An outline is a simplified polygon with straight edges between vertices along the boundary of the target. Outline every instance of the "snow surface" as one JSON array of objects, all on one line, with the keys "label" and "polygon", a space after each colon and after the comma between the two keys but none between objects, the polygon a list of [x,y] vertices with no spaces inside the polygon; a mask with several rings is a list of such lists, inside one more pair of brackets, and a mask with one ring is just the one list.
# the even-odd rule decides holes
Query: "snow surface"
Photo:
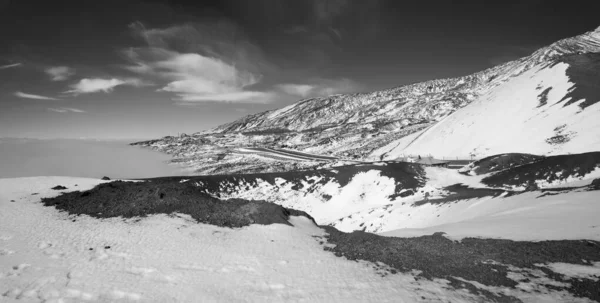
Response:
[{"label": "snow surface", "polygon": [[592,266],[581,265],[558,262],[556,263],[551,263],[543,265],[537,265],[543,267],[547,267],[553,271],[561,274],[571,278],[580,278],[591,279],[595,281],[600,280],[600,262],[593,262]]},{"label": "snow surface", "polygon": [[[105,181],[94,179],[59,177],[35,177],[31,178],[0,179],[0,293],[4,302],[233,302],[311,301],[318,302],[448,302],[477,302],[482,300],[462,289],[454,290],[445,279],[415,280],[418,271],[388,275],[384,264],[350,261],[326,251],[320,241],[327,234],[305,217],[290,217],[291,226],[279,224],[231,229],[197,223],[185,214],[157,215],[135,219],[97,219],[86,216],[72,216],[41,204],[39,198],[54,196],[60,192],[49,189],[58,184],[68,187],[64,191],[89,189]],[[535,199],[535,192],[504,199],[482,199],[452,204],[456,223],[420,230],[421,235],[444,230],[454,237],[467,235],[502,236],[518,239],[569,239],[574,238],[599,239],[596,216],[599,210],[595,192],[580,192]],[[508,278],[519,284],[513,289],[491,286],[455,277],[478,288],[519,298],[525,302],[590,302],[585,298],[576,298],[566,292],[549,289],[546,285],[567,286],[550,279],[540,270],[509,266]],[[599,263],[586,266],[562,263],[538,264],[569,277],[599,279]],[[375,177],[367,172],[356,180],[361,181]],[[434,179],[442,183],[441,173]]]},{"label": "snow surface", "polygon": [[342,187],[336,180],[332,179],[324,184],[319,184],[323,177],[314,176],[301,181],[302,186],[299,190],[293,189],[295,184],[280,178],[276,179],[273,185],[261,179],[257,179],[258,185],[254,186],[244,183],[222,183],[219,191],[211,194],[224,198],[238,198],[252,200],[265,200],[287,207],[308,212],[320,224],[325,224],[344,216],[362,210],[391,203],[389,196],[394,194],[396,185],[395,180],[381,175],[380,171],[374,170],[369,171],[357,173],[348,184]]},{"label": "snow surface", "polygon": [[424,167],[426,175],[427,180],[427,185],[438,188],[440,187],[444,187],[456,184],[463,184],[473,188],[488,188],[485,184],[481,183],[481,180],[490,174],[485,174],[473,176],[469,176],[462,174],[458,170],[436,167]]},{"label": "snow surface", "polygon": [[[435,213],[436,207],[429,205],[414,207],[412,203],[424,199],[426,192],[430,199],[445,197],[448,193],[442,188],[456,184],[463,184],[473,188],[482,188],[486,186],[479,182],[487,175],[471,176],[465,176],[457,171],[443,168],[425,167],[427,183],[414,194],[407,197],[392,197],[396,192],[396,181],[391,178],[384,176],[377,170],[371,170],[355,174],[347,185],[342,186],[333,178],[322,184],[323,177],[312,176],[300,181],[302,187],[280,178],[275,180],[275,184],[271,184],[261,179],[257,179],[257,186],[247,183],[225,182],[221,184],[218,191],[210,194],[223,198],[238,198],[252,200],[266,200],[283,206],[308,212],[320,224],[332,224],[340,230],[349,232],[362,229],[366,226],[367,231],[375,232],[403,227],[428,226],[439,219],[431,214]],[[394,215],[402,214],[402,219],[389,217],[389,210],[396,210]],[[403,216],[414,216],[422,210],[426,215],[409,218]]]},{"label": "snow surface", "polygon": [[[231,182],[221,184],[218,193],[210,193],[221,198],[239,198],[251,200],[265,200],[291,208],[307,211],[320,225],[330,224],[342,231],[348,232],[360,230],[394,236],[410,237],[445,232],[452,238],[477,237],[502,238],[518,240],[575,239],[600,239],[600,225],[597,218],[600,208],[597,191],[576,190],[556,195],[545,195],[540,191],[530,192],[512,196],[474,198],[438,204],[432,203],[423,203],[424,198],[433,199],[446,197],[449,193],[443,188],[451,185],[464,184],[471,188],[487,188],[480,181],[488,175],[466,176],[452,169],[425,167],[427,183],[411,196],[391,198],[395,191],[396,184],[394,180],[382,175],[376,170],[370,170],[355,175],[346,186],[341,186],[333,179],[323,184],[319,184],[323,177],[314,176],[301,181],[302,187],[280,178],[276,179],[274,185],[259,179],[257,185]],[[596,175],[595,170],[581,181],[577,178],[572,178],[555,186],[579,186],[589,184]]]},{"label": "snow surface", "polygon": [[[499,238],[536,241],[542,240],[583,239],[600,241],[600,222],[597,217],[600,212],[600,205],[597,191],[580,191],[540,197],[542,192],[530,192],[503,198],[485,198],[463,201],[436,206],[429,206],[430,214],[420,207],[410,213],[412,220],[432,222],[432,225],[418,228],[411,228],[404,224],[403,228],[387,231],[379,234],[386,236],[411,237],[431,234],[435,232],[445,232],[449,238],[458,240],[467,237]],[[407,218],[400,216],[395,216],[387,219],[391,221],[399,221]],[[436,220],[431,220],[431,216],[438,216]]]},{"label": "snow surface", "polygon": [[[569,65],[565,63],[560,63],[550,67],[538,66],[529,70],[484,94],[467,106],[457,111],[431,127],[394,141],[374,151],[371,157],[376,158],[384,154],[384,159],[396,159],[404,155],[431,154],[438,158],[445,157],[464,157],[472,153],[480,157],[513,152],[550,155],[587,152],[593,150],[600,150],[600,136],[592,130],[600,128],[600,103],[591,106],[582,111],[578,105],[584,99],[563,108],[564,103],[554,104],[563,98],[573,86],[565,72]],[[545,140],[556,135],[555,128],[567,124],[562,134],[569,134],[571,140],[563,144],[549,145]],[[546,105],[539,107],[539,96],[545,88],[550,88]]]},{"label": "snow surface", "polygon": [[276,224],[267,226],[255,225],[239,229],[231,229],[196,223],[184,215],[156,215],[141,219],[97,219],[86,216],[73,217],[41,204],[38,199],[58,194],[51,187],[60,184],[71,189],[88,189],[103,181],[95,179],[56,177],[0,179],[0,292],[3,302],[209,302],[257,302],[280,301],[356,302],[475,301],[475,297],[461,290],[455,291],[448,289],[446,280],[416,281],[413,274],[382,275],[380,267],[371,263],[349,261],[324,250],[315,237],[323,237],[325,232],[303,217],[293,217],[289,220],[294,226]]}]

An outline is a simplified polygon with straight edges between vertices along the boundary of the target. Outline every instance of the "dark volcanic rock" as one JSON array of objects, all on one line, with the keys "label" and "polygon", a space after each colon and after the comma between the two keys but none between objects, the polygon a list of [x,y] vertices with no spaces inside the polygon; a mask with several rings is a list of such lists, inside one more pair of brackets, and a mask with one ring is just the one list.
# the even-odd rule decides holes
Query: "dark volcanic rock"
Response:
[{"label": "dark volcanic rock", "polygon": [[595,178],[597,179],[594,179],[590,185],[590,187],[591,189],[600,190],[600,178]]},{"label": "dark volcanic rock", "polygon": [[508,191],[499,189],[485,188],[472,188],[466,185],[462,184],[455,184],[450,186],[444,187],[444,190],[450,193],[446,196],[441,198],[431,199],[426,199],[412,203],[414,207],[419,206],[429,203],[430,204],[442,204],[460,201],[469,199],[487,197],[497,197],[503,195],[506,197],[516,194],[514,191]]},{"label": "dark volcanic rock", "polygon": [[528,191],[534,191],[539,190],[539,185],[538,187],[537,183],[532,183],[528,185],[525,190]]},{"label": "dark volcanic rock", "polygon": [[495,172],[514,167],[538,161],[545,157],[531,154],[517,153],[507,153],[505,154],[494,155],[475,161],[460,171],[464,174],[473,174],[477,175],[486,174],[491,172]]},{"label": "dark volcanic rock", "polygon": [[526,188],[531,185],[536,183],[536,181],[553,182],[567,179],[571,177],[579,177],[584,176],[600,166],[600,152],[591,152],[587,153],[562,155],[545,157],[534,162],[514,167],[509,168],[482,179],[482,183],[491,187],[501,187],[522,186]]},{"label": "dark volcanic rock", "polygon": [[466,288],[472,293],[486,297],[485,302],[519,302],[517,298],[490,292],[459,280],[475,281],[486,285],[513,288],[519,283],[506,276],[511,271],[509,265],[523,269],[533,269],[542,270],[550,278],[558,282],[568,282],[569,287],[556,287],[556,291],[565,289],[576,296],[589,298],[600,302],[600,282],[589,279],[575,279],[558,274],[537,265],[553,262],[589,265],[585,260],[600,261],[600,242],[581,240],[542,241],[538,242],[516,241],[497,239],[488,239],[466,238],[459,242],[445,238],[440,232],[430,236],[408,238],[386,237],[360,231],[345,233],[329,226],[322,226],[328,233],[327,242],[336,246],[326,246],[325,250],[332,251],[335,255],[352,260],[364,260],[376,263],[381,262],[393,268],[392,273],[396,271],[404,272],[421,271],[419,276],[426,279],[440,278],[449,280],[454,288]]},{"label": "dark volcanic rock", "polygon": [[111,180],[109,177],[105,176],[100,179],[102,180]]},{"label": "dark volcanic rock", "polygon": [[202,189],[217,195],[222,192],[227,193],[235,190],[240,183],[250,187],[258,186],[258,181],[261,180],[267,182],[272,185],[276,185],[276,180],[281,179],[293,184],[292,189],[297,190],[303,189],[305,182],[312,185],[311,178],[316,177],[321,180],[317,183],[324,184],[334,179],[341,187],[346,186],[357,173],[373,170],[379,171],[381,175],[393,179],[396,183],[395,193],[389,198],[403,197],[414,194],[418,188],[424,186],[425,182],[423,179],[425,173],[422,166],[414,163],[394,163],[390,162],[383,166],[370,164],[360,165],[350,165],[335,167],[335,172],[330,169],[308,170],[303,170],[275,173],[243,174],[216,175],[200,176],[190,179],[190,182],[199,182]]},{"label": "dark volcanic rock", "polygon": [[88,191],[66,193],[54,198],[43,198],[42,202],[47,206],[53,206],[60,210],[66,211],[71,214],[83,214],[98,218],[119,217],[129,218],[134,217],[142,217],[153,214],[165,214],[178,213],[187,214],[199,222],[226,227],[240,227],[252,224],[272,224],[277,223],[291,225],[288,221],[289,215],[313,218],[304,212],[285,208],[279,205],[263,201],[251,201],[238,199],[222,200],[210,196],[191,183],[180,183],[174,180],[170,182],[159,179],[154,181],[136,182],[128,182],[118,181],[101,184]]},{"label": "dark volcanic rock", "polygon": [[68,188],[66,187],[61,185],[57,185],[57,186],[51,188],[51,189],[56,190],[64,190]]}]

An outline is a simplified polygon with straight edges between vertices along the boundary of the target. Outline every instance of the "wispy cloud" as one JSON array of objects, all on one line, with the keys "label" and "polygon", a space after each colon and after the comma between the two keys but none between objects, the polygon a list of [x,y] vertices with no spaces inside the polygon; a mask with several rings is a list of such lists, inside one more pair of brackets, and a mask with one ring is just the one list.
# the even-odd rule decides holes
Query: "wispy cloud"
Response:
[{"label": "wispy cloud", "polygon": [[315,89],[315,85],[301,84],[280,84],[282,85],[278,85],[279,89],[286,93],[291,95],[295,95],[303,97],[305,97],[310,94],[309,93]]},{"label": "wispy cloud", "polygon": [[175,101],[190,102],[199,102],[220,101],[224,102],[247,103],[269,103],[274,99],[275,95],[270,92],[263,92],[243,91],[238,92],[233,92],[217,94],[210,94],[206,95],[198,94],[183,94]]},{"label": "wispy cloud", "polygon": [[14,96],[21,98],[31,99],[38,100],[61,100],[56,98],[45,96],[25,93],[18,91],[14,93]]},{"label": "wispy cloud", "polygon": [[49,108],[46,110],[59,113],[86,113],[86,111],[75,108],[65,107],[60,107],[58,108]]},{"label": "wispy cloud", "polygon": [[320,97],[343,93],[350,93],[359,91],[362,87],[361,85],[349,79],[344,78],[340,79],[315,79],[309,84],[283,84],[277,85],[278,89],[289,95],[294,95],[304,97]]},{"label": "wispy cloud", "polygon": [[85,78],[70,86],[73,88],[65,93],[78,94],[83,94],[99,92],[103,92],[108,93],[113,91],[115,87],[124,85],[129,86],[133,86],[137,87],[144,86],[149,84],[141,80],[142,79],[132,78],[121,79],[115,78],[108,79],[96,78]]},{"label": "wispy cloud", "polygon": [[[147,76],[152,76],[160,78],[167,83],[158,91],[171,92],[176,95],[175,101],[194,102],[208,102],[212,101],[263,103],[271,101],[271,93],[252,90],[248,88],[260,82],[261,74],[244,69],[239,66],[248,66],[248,58],[241,60],[239,52],[228,54],[233,49],[210,45],[212,37],[202,37],[203,32],[197,28],[190,25],[160,29],[146,29],[141,23],[137,22],[131,25],[133,31],[147,42],[148,47],[128,49],[124,54],[135,64],[127,67],[131,71]],[[173,45],[192,45],[182,48]]]},{"label": "wispy cloud", "polygon": [[16,63],[12,64],[4,65],[0,66],[0,70],[2,69],[6,69],[20,66],[23,64],[21,63]]},{"label": "wispy cloud", "polygon": [[66,66],[56,66],[54,67],[50,67],[45,69],[46,75],[47,73],[50,77],[52,81],[63,81],[74,75],[75,73],[74,69],[70,68]]}]

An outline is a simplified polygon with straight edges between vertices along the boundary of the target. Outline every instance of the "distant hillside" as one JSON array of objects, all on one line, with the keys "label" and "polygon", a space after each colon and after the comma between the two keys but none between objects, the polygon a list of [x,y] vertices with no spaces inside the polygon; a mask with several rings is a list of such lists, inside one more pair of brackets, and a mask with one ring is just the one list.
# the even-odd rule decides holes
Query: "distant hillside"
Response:
[{"label": "distant hillside", "polygon": [[334,156],[340,161],[355,160],[375,161],[396,159],[409,155],[432,155],[437,158],[483,158],[494,154],[519,153],[550,155],[600,150],[600,137],[597,130],[600,126],[600,29],[562,40],[540,49],[529,56],[463,77],[428,81],[376,92],[306,99],[283,108],[251,115],[204,132],[137,143],[175,156],[177,161],[193,166],[201,173],[282,171],[296,168],[327,167],[327,164],[288,159],[276,159],[236,152],[239,147],[285,148],[317,155]]}]

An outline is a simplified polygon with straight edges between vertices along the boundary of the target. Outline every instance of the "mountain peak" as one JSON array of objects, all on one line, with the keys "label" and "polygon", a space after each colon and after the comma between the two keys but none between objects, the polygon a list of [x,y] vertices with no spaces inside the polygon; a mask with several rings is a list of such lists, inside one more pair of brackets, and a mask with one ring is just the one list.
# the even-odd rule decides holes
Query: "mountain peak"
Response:
[{"label": "mountain peak", "polygon": [[535,52],[530,58],[538,62],[554,59],[566,55],[586,53],[596,53],[600,52],[600,26],[594,30],[572,37],[563,39],[556,42]]}]

